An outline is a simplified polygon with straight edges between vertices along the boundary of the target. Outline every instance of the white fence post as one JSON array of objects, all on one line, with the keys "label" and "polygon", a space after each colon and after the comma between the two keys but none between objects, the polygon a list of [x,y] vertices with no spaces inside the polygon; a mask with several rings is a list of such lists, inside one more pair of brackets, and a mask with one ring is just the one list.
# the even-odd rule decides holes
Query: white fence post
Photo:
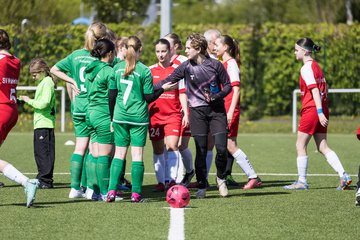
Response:
[{"label": "white fence post", "polygon": [[[65,88],[61,86],[60,86],[58,87],[57,87],[56,91],[61,91],[61,126],[60,132],[65,132]],[[16,90],[29,90],[36,91],[37,87],[35,86],[17,86]]]},{"label": "white fence post", "polygon": [[[295,133],[296,133],[297,129],[297,94],[301,92],[300,91],[299,89],[295,89],[293,92],[293,100],[292,104],[293,108],[292,117],[292,132]],[[328,93],[360,93],[360,89],[328,89]]]}]

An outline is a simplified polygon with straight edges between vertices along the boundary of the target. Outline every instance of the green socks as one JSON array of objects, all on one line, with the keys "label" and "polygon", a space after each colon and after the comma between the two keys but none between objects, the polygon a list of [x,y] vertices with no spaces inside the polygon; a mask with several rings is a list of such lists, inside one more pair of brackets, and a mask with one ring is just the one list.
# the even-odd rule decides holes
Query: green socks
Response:
[{"label": "green socks", "polygon": [[82,167],[81,178],[81,183],[80,185],[84,187],[87,187],[87,171],[86,171],[88,167],[87,168],[88,158],[88,151],[86,151],[85,155],[84,155]]},{"label": "green socks", "polygon": [[96,170],[97,181],[100,189],[100,193],[105,196],[108,192],[109,178],[110,171],[109,170],[110,160],[109,162],[110,158],[109,156],[99,156],[97,161]]},{"label": "green socks", "polygon": [[112,161],[110,171],[110,179],[108,191],[115,190],[117,190],[117,185],[118,187],[120,177],[122,172],[125,165],[124,162],[125,164],[124,160],[123,160],[115,158]]},{"label": "green socks", "polygon": [[142,190],[142,186],[144,175],[144,163],[141,161],[133,161],[132,164],[132,172],[131,170],[132,176],[132,192],[135,192],[141,194]]},{"label": "green socks", "polygon": [[98,185],[96,172],[97,158],[94,158],[90,153],[88,156],[88,165],[87,173],[88,179],[87,178],[88,186],[88,187],[93,190],[94,190],[94,192],[98,194],[99,192],[99,190]]},{"label": "green socks", "polygon": [[78,190],[80,189],[80,183],[82,170],[83,162],[83,156],[82,156],[78,154],[72,154],[71,160],[70,163],[70,168],[71,184],[71,188]]}]

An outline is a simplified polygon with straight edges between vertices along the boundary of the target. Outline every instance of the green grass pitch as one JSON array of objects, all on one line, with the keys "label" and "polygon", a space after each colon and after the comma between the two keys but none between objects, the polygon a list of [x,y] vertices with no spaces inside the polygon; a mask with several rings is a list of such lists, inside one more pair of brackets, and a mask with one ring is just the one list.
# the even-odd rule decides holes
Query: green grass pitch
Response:
[{"label": "green grass pitch", "polygon": [[[262,188],[246,191],[236,188],[230,188],[230,195],[227,199],[220,197],[215,186],[215,167],[213,163],[209,180],[211,186],[205,199],[197,200],[192,190],[189,207],[185,211],[185,239],[192,239],[358,239],[360,228],[360,208],[355,208],[354,201],[357,170],[360,163],[360,143],[352,134],[328,134],[328,145],[336,151],[346,170],[353,178],[352,189],[340,192],[335,190],[339,180],[324,158],[316,151],[313,140],[309,145],[309,191],[289,192],[281,187],[296,180],[296,159],[295,144],[296,134],[240,134],[238,138],[239,145],[249,158],[264,183]],[[7,185],[0,189],[0,239],[156,239],[168,239],[168,234],[170,213],[163,193],[152,193],[151,190],[156,182],[153,173],[151,143],[147,144],[145,151],[145,172],[144,187],[144,196],[148,201],[142,204],[130,204],[128,192],[124,194],[124,201],[113,203],[93,202],[86,200],[68,200],[70,178],[69,174],[69,160],[74,146],[64,146],[65,141],[74,139],[73,133],[64,134],[56,133],[55,189],[39,190],[33,207],[28,210],[25,206],[25,197],[22,188],[0,175],[0,180]],[[35,177],[36,167],[33,155],[32,133],[11,133],[0,149],[0,158],[8,161],[30,177]],[[239,167],[234,163],[234,178],[241,183],[245,182],[246,178]],[[131,170],[130,160],[127,162],[127,173]],[[190,144],[194,156],[194,146],[192,140]],[[128,173],[127,178],[132,179]]]}]

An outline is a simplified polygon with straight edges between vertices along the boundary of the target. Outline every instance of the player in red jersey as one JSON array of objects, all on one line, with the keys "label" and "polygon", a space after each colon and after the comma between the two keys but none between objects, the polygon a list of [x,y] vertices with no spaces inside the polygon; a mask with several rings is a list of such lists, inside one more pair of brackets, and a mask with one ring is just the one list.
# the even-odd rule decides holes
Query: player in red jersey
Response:
[{"label": "player in red jersey", "polygon": [[[187,113],[182,119],[181,110],[182,107],[179,98],[179,90],[177,88],[172,91],[165,92],[155,101],[149,104],[149,113],[150,117],[149,132],[153,147],[153,154],[154,166],[158,184],[155,188],[155,191],[164,191],[166,176],[169,176],[169,187],[176,184],[180,155],[178,147],[179,138],[181,131],[182,120],[184,120],[184,125],[188,125],[188,117]],[[158,63],[150,67],[153,79],[153,83],[155,84],[169,76],[175,69],[170,60],[170,43],[165,39],[159,39],[155,45],[155,51],[158,61]],[[164,145],[165,143],[167,157],[165,157],[164,150]]]},{"label": "player in red jersey", "polygon": [[249,180],[247,184],[242,188],[246,190],[261,186],[262,181],[258,177],[247,156],[237,145],[236,139],[237,139],[240,116],[240,71],[238,63],[240,63],[240,56],[238,44],[234,39],[227,35],[224,35],[216,39],[215,44],[216,53],[218,58],[222,59],[225,68],[228,74],[232,88],[232,90],[225,98],[225,107],[227,114],[228,128],[229,130],[227,148],[229,152],[226,171],[227,175],[227,180],[231,179],[231,183],[236,183],[232,178],[231,173],[234,160],[235,159],[237,163],[247,176]]},{"label": "player in red jersey", "polygon": [[320,47],[315,44],[310,38],[302,38],[295,43],[295,53],[296,59],[303,62],[303,65],[300,72],[300,84],[302,107],[300,113],[301,117],[299,125],[296,144],[297,154],[297,165],[299,178],[293,184],[283,187],[288,190],[299,190],[308,189],[308,186],[306,176],[308,161],[307,150],[307,145],[313,135],[318,151],[323,154],[330,165],[339,175],[340,179],[340,183],[336,190],[343,190],[347,188],[352,181],[350,177],[345,171],[338,157],[334,151],[330,149],[327,143],[327,130],[329,115],[327,95],[327,87],[324,75],[319,65],[312,57],[312,53],[320,51]]},{"label": "player in red jersey", "polygon": [[[195,174],[193,163],[193,157],[191,152],[188,147],[188,144],[190,140],[191,133],[189,125],[181,127],[181,132],[179,142],[179,150],[183,161],[179,161],[179,165],[177,177],[176,182],[182,184],[186,186],[188,185]],[[170,52],[172,67],[177,68],[179,65],[187,60],[187,57],[179,54],[177,52],[183,49],[183,46],[179,36],[175,33],[168,33],[164,38],[168,40],[170,44]],[[184,115],[185,111],[189,112],[187,104],[187,99],[185,86],[179,85],[179,98],[183,107],[184,105],[186,109],[181,109]],[[185,170],[185,175],[183,175]]]},{"label": "player in red jersey", "polygon": [[[9,37],[6,31],[0,28],[0,147],[10,131],[16,124],[18,116],[16,89],[19,80],[20,70],[20,60],[14,56],[9,52],[11,45]],[[3,160],[0,160],[0,170],[7,178],[16,182],[24,186],[27,200],[26,206],[29,207],[32,205],[39,183],[37,179],[30,179],[24,175],[9,163]],[[0,183],[0,187],[5,184]]]}]

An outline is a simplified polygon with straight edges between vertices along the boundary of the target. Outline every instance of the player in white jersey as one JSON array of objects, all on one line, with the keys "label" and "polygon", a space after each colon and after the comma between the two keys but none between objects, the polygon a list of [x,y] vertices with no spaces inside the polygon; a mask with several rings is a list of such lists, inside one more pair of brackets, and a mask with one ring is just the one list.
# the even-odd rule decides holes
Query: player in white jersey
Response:
[{"label": "player in white jersey", "polygon": [[296,143],[298,176],[298,180],[291,184],[283,187],[287,190],[303,190],[308,189],[307,178],[308,157],[307,152],[307,146],[311,138],[313,136],[318,150],[318,151],[323,154],[329,164],[338,174],[340,178],[340,183],[336,190],[343,190],[347,188],[352,181],[351,177],[346,173],[337,154],[327,145],[327,130],[329,114],[327,95],[327,86],[324,75],[319,65],[312,57],[312,53],[320,52],[320,47],[315,44],[310,38],[302,38],[297,41],[295,45],[295,54],[296,60],[302,61],[304,65],[302,67],[300,73],[300,85],[302,105]]},{"label": "player in white jersey", "polygon": [[240,116],[240,71],[239,67],[240,59],[238,44],[234,39],[227,35],[224,35],[216,39],[215,44],[215,48],[217,55],[217,57],[222,59],[225,68],[228,74],[232,88],[231,93],[225,97],[225,108],[227,113],[228,129],[229,127],[227,148],[228,150],[228,158],[226,171],[228,184],[231,182],[236,183],[231,176],[232,167],[234,159],[247,176],[249,180],[247,184],[242,188],[246,190],[261,186],[262,181],[258,177],[246,155],[237,145],[237,139]]}]

